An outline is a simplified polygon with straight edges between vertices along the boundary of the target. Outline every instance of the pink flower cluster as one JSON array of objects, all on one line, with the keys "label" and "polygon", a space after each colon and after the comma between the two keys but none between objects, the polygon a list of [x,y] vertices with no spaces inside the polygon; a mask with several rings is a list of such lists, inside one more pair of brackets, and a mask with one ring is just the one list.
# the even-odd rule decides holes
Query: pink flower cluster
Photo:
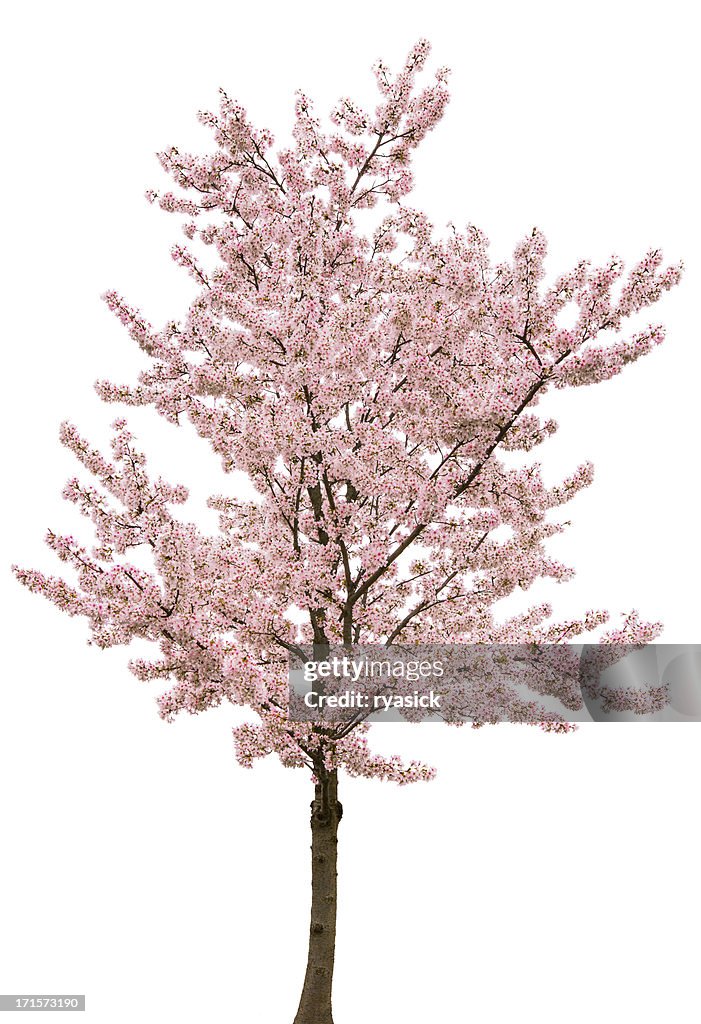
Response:
[{"label": "pink flower cluster", "polygon": [[[147,193],[163,210],[183,216],[186,241],[171,252],[198,288],[184,321],[157,329],[113,291],[104,300],[151,361],[134,385],[99,382],[104,400],[154,408],[172,423],[186,417],[229,469],[245,471],[259,493],[256,502],[215,495],[221,531],[213,537],[173,515],[187,491],[150,478],[123,420],[116,421],[111,462],[65,425],[61,437],[96,482],[69,481],[65,494],[93,524],[98,546],[90,553],[70,537],[48,536],[52,548],[75,570],[76,584],[17,569],[20,580],[68,612],[86,616],[95,642],[105,647],[146,638],[158,648],[154,661],[134,660],[137,677],[172,681],[159,702],[163,716],[198,712],[227,700],[250,707],[258,720],[234,731],[239,759],[244,766],[274,751],[288,766],[344,766],[350,773],[404,782],[431,777],[431,768],[371,754],[364,725],[351,730],[288,721],[287,656],[298,642],[561,643],[606,621],[604,612],[590,612],[575,622],[555,622],[547,605],[497,625],[494,603],[541,578],[568,579],[572,571],[549,556],[546,541],[563,528],[550,515],[592,481],[591,465],[583,465],[558,486],[545,486],[538,462],[500,459],[501,450],[529,453],[554,433],[556,422],[538,416],[538,404],[549,389],[590,384],[611,377],[659,343],[664,334],[657,324],[626,337],[625,323],[678,282],[681,268],[664,266],[659,251],[651,251],[627,274],[617,258],[600,267],[584,262],[545,286],[546,241],[537,229],[519,242],[510,261],[492,263],[485,234],[472,225],[440,235],[424,214],[408,205],[414,150],[441,119],[448,96],[444,68],[422,89],[416,85],[430,48],[420,41],[397,74],[377,63],[378,105],[370,111],[343,97],[325,127],[306,96],[298,94],[291,141],[276,148],[270,132],[254,127],[243,108],[222,92],[218,111],[199,115],[212,132],[216,151],[203,157],[168,148],[159,159],[174,181],[174,191]],[[562,732],[568,724],[540,714],[537,696],[551,693],[546,673],[531,680],[535,700],[524,703],[515,691],[499,691],[499,710]],[[655,631],[631,618],[618,634],[630,642]],[[566,707],[581,705],[581,693],[561,688],[562,673],[552,672]],[[151,553],[149,572],[127,560],[134,547]],[[206,272],[190,245],[210,250]],[[484,689],[482,719],[490,720],[490,691]],[[568,330],[559,325],[562,311],[575,311]],[[299,626],[287,614],[293,605],[304,613]],[[372,224],[359,211],[376,206]]]}]

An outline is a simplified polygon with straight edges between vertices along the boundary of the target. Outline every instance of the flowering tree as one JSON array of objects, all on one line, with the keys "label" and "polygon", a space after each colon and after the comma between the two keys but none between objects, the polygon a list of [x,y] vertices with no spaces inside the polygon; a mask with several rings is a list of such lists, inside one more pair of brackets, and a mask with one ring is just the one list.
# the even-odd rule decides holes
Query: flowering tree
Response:
[{"label": "flowering tree", "polygon": [[[579,621],[557,622],[546,604],[497,625],[493,604],[539,578],[567,579],[572,571],[547,555],[546,540],[564,528],[549,515],[592,481],[591,465],[582,465],[559,486],[545,487],[537,462],[500,458],[500,452],[530,452],[557,428],[534,411],[548,390],[608,380],[663,339],[659,325],[622,337],[625,319],[653,303],[679,279],[680,267],[663,268],[660,252],[649,252],[626,277],[617,258],[598,268],[584,261],[546,286],[544,278],[545,240],[537,229],[520,241],[510,261],[493,265],[485,236],[472,225],[439,238],[424,214],[408,205],[413,151],[441,117],[448,98],[445,68],[422,90],[415,83],[430,48],[420,41],[396,76],[377,63],[378,106],[371,113],[344,97],[323,128],[306,96],[297,94],[292,144],[276,149],[270,132],[254,128],[243,109],[222,93],[219,112],[199,115],[217,143],[212,155],[193,156],[172,148],[158,155],[178,191],[147,194],[161,209],[184,216],[186,238],[211,247],[208,261],[180,244],[171,253],[197,285],[185,320],[156,329],[113,291],[104,299],[150,360],[135,387],[101,381],[96,387],[105,401],[152,406],[174,425],[187,417],[229,470],[244,470],[257,492],[250,500],[214,495],[220,530],[212,537],[174,513],[188,491],[150,476],[123,418],[116,421],[110,459],[93,449],[71,424],[63,424],[60,438],[95,479],[90,485],[73,478],[63,492],[93,523],[97,544],[88,550],[72,537],[48,533],[48,543],[74,571],[72,582],[16,567],[18,579],[72,615],[85,615],[95,644],[105,648],[141,638],[155,644],[154,658],[130,663],[138,679],[172,681],[158,702],[164,719],[230,702],[250,708],[255,720],[234,730],[237,758],[244,767],[274,752],[285,766],[312,772],[312,900],[308,966],[295,1024],[330,1023],[335,937],[339,771],[405,783],[432,778],[431,767],[371,753],[367,723],[294,722],[288,714],[288,652],[298,644],[479,643],[557,643],[604,624],[607,613],[588,611]],[[604,639],[635,643],[651,640],[658,629],[632,614]],[[503,687],[481,720],[519,714],[520,695]],[[582,706],[577,688],[555,692],[570,709]],[[151,554],[150,570],[128,560],[135,547]],[[568,308],[576,312],[565,329],[558,314]],[[498,526],[508,526],[508,540],[496,539]],[[548,728],[567,727],[549,715]]]}]

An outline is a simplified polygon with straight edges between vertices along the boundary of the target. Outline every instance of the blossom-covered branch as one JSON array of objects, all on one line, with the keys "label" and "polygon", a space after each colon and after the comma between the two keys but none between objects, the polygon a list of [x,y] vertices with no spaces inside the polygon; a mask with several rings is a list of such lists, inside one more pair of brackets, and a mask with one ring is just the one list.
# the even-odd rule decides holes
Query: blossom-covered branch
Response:
[{"label": "blossom-covered branch", "polygon": [[[568,579],[573,571],[550,556],[546,541],[564,528],[550,515],[592,481],[592,467],[585,463],[558,486],[545,486],[538,462],[503,460],[502,451],[531,453],[557,429],[537,411],[547,391],[608,380],[664,339],[660,324],[630,330],[629,321],[679,281],[680,266],[665,266],[660,251],[651,249],[627,274],[618,258],[596,267],[584,261],[546,285],[544,235],[534,228],[504,263],[492,262],[485,234],[472,225],[440,234],[422,212],[409,206],[414,150],[439,122],[447,101],[447,72],[441,68],[425,88],[417,85],[430,49],[421,41],[395,76],[380,62],[374,68],[380,97],[373,111],[343,97],[324,125],[307,97],[298,93],[291,141],[277,147],[270,131],[254,127],[244,109],[222,92],[218,111],[199,115],[213,135],[214,151],[202,157],[171,147],[158,156],[175,189],[147,195],[164,210],[184,217],[185,243],[172,248],[173,257],[197,290],[184,320],[155,328],[113,290],[105,301],[150,360],[135,385],[99,382],[104,400],[152,407],[174,424],[187,417],[229,470],[245,472],[258,493],[254,500],[213,496],[221,530],[212,538],[172,513],[187,492],[149,476],[123,420],[116,422],[113,461],[107,461],[67,425],[61,438],[98,483],[69,482],[65,493],[93,523],[98,545],[90,553],[72,538],[49,535],[49,544],[77,573],[77,585],[18,569],[22,582],[89,621],[95,642],[105,647],[142,637],[158,645],[158,657],[131,664],[139,678],[174,681],[159,701],[163,716],[200,711],[226,700],[251,707],[258,720],[235,730],[239,760],[245,765],[273,751],[288,765],[349,771],[404,782],[431,776],[430,768],[371,755],[363,722],[351,730],[287,720],[287,656],[301,643],[560,642],[604,624],[607,613],[592,610],[573,623],[554,622],[549,605],[497,625],[494,603],[541,578]],[[518,719],[539,720],[537,695],[553,694],[545,678],[533,678],[534,702],[524,704],[514,688],[498,698]],[[630,615],[617,635],[634,644],[651,639],[657,627]],[[138,545],[151,552],[153,567],[149,573],[123,559]],[[608,697],[609,706],[641,707],[639,695]],[[300,625],[288,616],[292,606],[305,613]],[[483,702],[475,718],[490,720],[490,707]]]}]

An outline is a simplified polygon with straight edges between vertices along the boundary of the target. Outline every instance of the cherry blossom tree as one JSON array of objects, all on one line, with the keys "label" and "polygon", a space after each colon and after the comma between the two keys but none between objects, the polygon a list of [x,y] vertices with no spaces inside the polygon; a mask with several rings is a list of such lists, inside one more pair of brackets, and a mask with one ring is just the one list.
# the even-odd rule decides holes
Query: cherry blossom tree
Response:
[{"label": "cherry blossom tree", "polygon": [[[105,401],[153,408],[174,425],[187,419],[220,457],[225,471],[244,471],[256,491],[250,500],[220,493],[208,501],[220,516],[215,536],[176,514],[189,492],[152,475],[123,418],[117,419],[109,458],[94,449],[72,424],[63,424],[60,438],[91,476],[69,480],[64,493],[94,525],[93,545],[50,531],[47,543],[72,570],[69,580],[18,567],[17,578],[69,614],[87,618],[93,643],[106,648],[140,639],[153,643],[154,657],[130,662],[137,678],[169,683],[157,702],[165,720],[230,702],[250,708],[253,720],[234,729],[237,759],[245,768],[269,754],[311,774],[312,898],[307,971],[295,1024],[329,1024],[335,947],[339,771],[405,784],[434,777],[432,767],[371,752],[368,723],[294,722],[288,713],[288,655],[298,644],[479,643],[560,643],[604,625],[607,613],[589,610],[577,621],[558,622],[544,603],[499,624],[494,603],[544,577],[564,581],[572,571],[548,555],[547,540],[565,528],[551,514],[592,482],[592,466],[583,464],[558,486],[546,486],[529,453],[555,431],[556,423],[535,411],[548,390],[593,384],[612,377],[664,339],[658,324],[625,335],[626,322],[680,280],[680,266],[664,267],[660,251],[650,251],[627,274],[616,257],[600,267],[585,261],[546,284],[546,241],[535,229],[517,245],[510,261],[493,263],[485,235],[473,225],[439,234],[423,213],[409,205],[414,150],[441,119],[448,97],[446,68],[422,88],[416,81],[430,50],[422,40],[396,75],[380,61],[373,68],[380,97],[373,111],[343,97],[323,126],[306,95],[297,93],[292,140],[281,147],[223,92],[218,112],[199,115],[214,137],[213,153],[193,156],[173,147],[158,155],[175,191],[147,193],[151,202],[184,219],[185,244],[174,246],[171,257],[191,276],[196,292],[184,320],[156,328],[113,290],[104,300],[149,360],[135,385],[100,381],[96,388]],[[601,640],[644,644],[659,629],[631,613]],[[480,720],[519,715],[519,693],[502,688]],[[568,709],[582,707],[580,690],[555,691]],[[566,730],[568,721],[542,712],[546,728]],[[147,552],[150,567],[130,552]]]}]

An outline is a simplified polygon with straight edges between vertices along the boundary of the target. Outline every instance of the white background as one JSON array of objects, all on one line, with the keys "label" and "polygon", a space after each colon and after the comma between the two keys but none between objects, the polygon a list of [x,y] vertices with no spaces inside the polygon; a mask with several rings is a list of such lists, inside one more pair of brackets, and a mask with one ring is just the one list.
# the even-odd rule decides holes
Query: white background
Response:
[{"label": "white background", "polygon": [[[143,190],[162,181],[152,152],[167,145],[208,146],[194,112],[215,105],[220,84],[283,140],[289,129],[294,88],[303,87],[324,114],[340,94],[367,95],[376,56],[397,64],[418,36],[432,39],[435,63],[452,65],[452,105],[417,157],[415,202],[437,223],[474,221],[488,232],[498,258],[535,224],[549,235],[552,274],[584,256],[601,261],[614,251],[631,262],[653,244],[688,265],[684,282],[651,313],[668,325],[668,342],[613,382],[556,396],[561,432],[539,451],[551,480],[591,457],[598,469],[594,485],[571,506],[572,529],[552,550],[579,570],[577,579],[551,594],[562,615],[602,606],[664,620],[668,642],[699,642],[697,516],[700,244],[697,198],[698,64],[692,4],[598,3],[400,4],[146,4],[17,3],[7,18],[3,50],[3,271],[4,643],[0,692],[0,992],[87,993],[87,1019],[96,1022],[290,1024],[300,990],[307,934],[308,779],[267,760],[249,774],[233,762],[230,708],[166,725],[158,719],[151,690],[126,672],[127,653],[87,648],[87,628],[20,588],[9,575],[10,562],[57,570],[41,540],[47,527],[69,532],[77,521],[59,493],[74,465],[57,440],[58,423],[66,416],[102,445],[117,409],[101,405],[91,388],[98,376],[131,382],[140,364],[135,348],[98,297],[115,286],[155,324],[181,315],[193,293],[188,278],[169,261],[169,244],[182,239],[176,220],[146,205]],[[698,831],[699,725],[590,726],[567,738],[509,726],[476,732],[390,725],[374,731],[376,747],[427,758],[440,768],[437,782],[401,790],[375,782],[344,781],[335,1024],[667,1021],[698,1022],[699,835]],[[128,414],[157,471],[193,486],[195,499],[238,486],[194,438],[143,410]]]}]

